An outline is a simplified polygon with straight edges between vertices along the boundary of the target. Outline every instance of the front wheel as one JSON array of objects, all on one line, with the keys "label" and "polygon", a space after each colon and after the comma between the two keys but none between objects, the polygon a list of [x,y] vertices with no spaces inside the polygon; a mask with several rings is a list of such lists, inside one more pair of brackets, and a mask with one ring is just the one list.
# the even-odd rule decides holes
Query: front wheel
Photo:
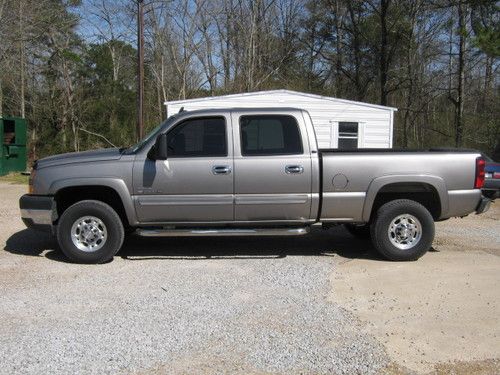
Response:
[{"label": "front wheel", "polygon": [[427,209],[419,203],[411,200],[404,199],[400,199],[386,203],[379,208],[370,228],[372,240],[375,247],[381,255],[390,260],[397,261],[409,261],[418,259],[428,251],[432,244],[434,237],[435,229],[433,217]]},{"label": "front wheel", "polygon": [[71,260],[78,263],[102,263],[112,258],[119,251],[124,239],[124,228],[120,218],[113,208],[103,202],[91,200],[85,200],[76,203],[66,209],[59,219],[57,230],[57,237],[59,245],[66,256]]}]

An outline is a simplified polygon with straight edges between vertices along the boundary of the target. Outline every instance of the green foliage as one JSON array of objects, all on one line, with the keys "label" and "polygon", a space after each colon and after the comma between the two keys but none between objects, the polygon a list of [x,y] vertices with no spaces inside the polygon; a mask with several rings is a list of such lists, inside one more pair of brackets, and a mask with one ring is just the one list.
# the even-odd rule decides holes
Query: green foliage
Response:
[{"label": "green foliage", "polygon": [[471,25],[475,35],[474,36],[473,41],[476,46],[489,56],[494,57],[500,57],[500,5],[498,2],[485,0],[473,0],[471,3]]},{"label": "green foliage", "polygon": [[[145,115],[145,133],[163,119],[165,111],[162,101],[241,92],[284,88],[380,104],[384,95],[388,104],[399,108],[395,118],[395,146],[412,147],[454,146],[456,111],[453,102],[457,96],[457,49],[458,41],[457,2],[364,0],[360,1],[336,0],[233,2],[218,0],[207,2],[174,1],[149,3],[146,20]],[[136,21],[129,9],[123,6],[121,14],[109,13],[109,18],[93,26],[91,32],[101,33],[98,39],[90,39],[88,30],[81,27],[91,15],[80,0],[28,0],[21,20],[16,0],[6,0],[0,25],[0,109],[6,114],[19,115],[23,108],[29,123],[32,157],[39,158],[50,154],[111,146],[126,146],[135,143],[136,105],[136,49],[127,40],[128,25]],[[498,3],[490,0],[469,0],[462,3],[467,23],[461,34],[466,40],[464,105],[464,146],[491,152],[498,147],[500,136],[500,95],[498,75],[500,51],[500,13]],[[94,4],[110,7],[97,9],[94,15],[119,6],[123,3],[104,0]],[[119,32],[106,33],[108,25]],[[25,83],[21,91],[21,75]],[[382,13],[382,3],[388,6]]]},{"label": "green foliage", "polygon": [[[130,62],[135,60],[136,51],[129,45],[120,41],[111,41],[107,43],[91,45],[86,49],[81,73],[84,78],[83,90],[83,109],[82,124],[85,129],[102,135],[118,146],[133,144],[134,138],[134,129],[136,118],[135,93],[135,72]],[[101,139],[88,134],[84,135],[80,134],[83,147],[95,146],[106,146]],[[116,65],[120,65],[120,69],[113,70]],[[116,60],[113,64],[113,54]]]},{"label": "green foliage", "polygon": [[500,57],[500,25],[495,28],[482,28],[478,30],[476,36],[474,40],[475,45],[483,51],[488,55],[492,57]]}]

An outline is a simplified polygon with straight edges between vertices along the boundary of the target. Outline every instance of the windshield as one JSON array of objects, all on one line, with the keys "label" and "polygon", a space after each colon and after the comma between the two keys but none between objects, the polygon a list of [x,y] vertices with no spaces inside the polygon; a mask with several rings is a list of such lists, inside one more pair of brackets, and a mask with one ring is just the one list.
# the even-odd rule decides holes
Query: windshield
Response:
[{"label": "windshield", "polygon": [[144,138],[135,145],[126,150],[126,153],[135,153],[138,151],[146,144],[152,139],[156,137],[162,128],[176,116],[172,116],[168,118],[162,123],[156,127]]}]

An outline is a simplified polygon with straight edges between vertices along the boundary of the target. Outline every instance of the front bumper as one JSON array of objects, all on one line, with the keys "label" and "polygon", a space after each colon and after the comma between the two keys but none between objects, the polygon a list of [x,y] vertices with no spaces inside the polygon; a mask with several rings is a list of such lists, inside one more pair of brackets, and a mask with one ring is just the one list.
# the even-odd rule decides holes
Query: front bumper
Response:
[{"label": "front bumper", "polygon": [[53,197],[47,196],[41,196],[26,194],[21,197],[19,202],[22,220],[28,228],[49,232],[51,232],[53,224],[57,219],[57,213],[56,204]]}]

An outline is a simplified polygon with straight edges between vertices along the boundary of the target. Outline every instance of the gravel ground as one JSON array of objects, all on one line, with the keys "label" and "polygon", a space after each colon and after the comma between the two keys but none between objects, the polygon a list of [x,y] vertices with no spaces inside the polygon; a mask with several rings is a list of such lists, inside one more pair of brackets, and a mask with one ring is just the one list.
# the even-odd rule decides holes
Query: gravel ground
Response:
[{"label": "gravel ground", "polygon": [[[75,265],[67,263],[51,238],[23,229],[17,210],[17,197],[25,189],[3,184],[0,188],[1,226],[9,229],[4,232],[5,250],[0,253],[0,284],[3,290],[0,308],[3,323],[0,329],[0,373],[126,373],[172,367],[182,372],[243,373],[375,373],[388,363],[383,346],[365,330],[365,325],[340,306],[327,300],[329,288],[329,275],[336,261],[331,245],[330,235],[322,234],[300,238],[258,238],[154,239],[130,238],[120,256],[107,264],[96,266]],[[341,232],[346,241],[352,240],[346,233]]]},{"label": "gravel ground", "polygon": [[133,261],[119,260],[100,267],[63,266],[66,270],[52,268],[52,272],[29,277],[32,285],[17,287],[11,284],[2,298],[3,325],[0,337],[2,373],[77,373],[103,373],[140,370],[187,355],[200,355],[208,361],[215,357],[234,364],[241,362],[245,370],[289,372],[340,373],[373,373],[386,363],[382,346],[369,335],[362,333],[362,326],[342,308],[325,300],[325,293],[328,289],[327,276],[333,264],[332,260],[318,256],[251,259],[213,259]]},{"label": "gravel ground", "polygon": [[[17,199],[27,189],[23,186],[0,184],[0,265],[0,312],[2,319],[0,330],[0,374],[135,373],[255,373],[376,374],[392,365],[383,342],[370,332],[371,325],[332,298],[332,273],[351,259],[379,261],[368,243],[355,240],[340,227],[299,238],[199,238],[145,239],[132,236],[112,262],[98,266],[75,265],[67,262],[51,237],[24,229],[18,213]],[[398,367],[397,373],[407,373]]]}]

